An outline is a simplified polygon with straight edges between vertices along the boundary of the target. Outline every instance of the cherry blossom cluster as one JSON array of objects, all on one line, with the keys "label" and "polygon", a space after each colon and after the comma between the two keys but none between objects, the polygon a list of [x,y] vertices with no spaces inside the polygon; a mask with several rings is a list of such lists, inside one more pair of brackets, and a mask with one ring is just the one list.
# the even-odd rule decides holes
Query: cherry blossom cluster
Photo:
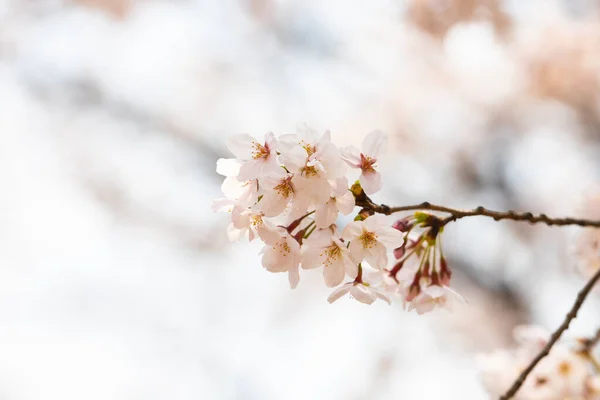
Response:
[{"label": "cherry blossom cluster", "polygon": [[[527,377],[523,385],[513,399],[519,400],[562,400],[566,399],[581,400],[600,400],[600,367],[592,351],[584,346],[585,340],[580,340],[570,344],[561,341],[553,347],[548,356],[543,359]],[[542,328],[534,326],[520,326],[515,328],[514,335],[518,345],[514,350],[498,350],[489,354],[480,356],[478,361],[484,385],[491,398],[496,399],[506,392],[520,374],[549,341],[550,334]]]},{"label": "cherry blossom cluster", "polygon": [[[226,177],[221,187],[225,197],[214,201],[212,209],[232,214],[227,236],[233,241],[247,236],[250,241],[258,238],[265,244],[262,253],[262,265],[267,271],[288,274],[290,286],[295,289],[300,279],[300,270],[321,268],[326,286],[335,288],[327,300],[331,303],[347,294],[360,302],[371,304],[378,298],[390,304],[392,298],[399,299],[403,305],[420,313],[428,312],[439,306],[448,306],[461,297],[449,288],[451,273],[442,254],[439,239],[443,227],[436,216],[424,213],[416,213],[393,224],[384,216],[365,208],[341,229],[337,226],[340,214],[347,216],[354,210],[356,196],[367,196],[378,192],[382,186],[378,162],[387,142],[387,136],[378,130],[365,136],[361,151],[351,146],[340,149],[332,143],[329,131],[321,135],[312,129],[304,128],[293,134],[275,135],[268,132],[262,141],[245,134],[231,137],[226,145],[237,158],[217,160],[217,172]],[[359,177],[350,188],[348,176],[353,173]],[[388,269],[389,256],[393,253],[394,265]]]}]

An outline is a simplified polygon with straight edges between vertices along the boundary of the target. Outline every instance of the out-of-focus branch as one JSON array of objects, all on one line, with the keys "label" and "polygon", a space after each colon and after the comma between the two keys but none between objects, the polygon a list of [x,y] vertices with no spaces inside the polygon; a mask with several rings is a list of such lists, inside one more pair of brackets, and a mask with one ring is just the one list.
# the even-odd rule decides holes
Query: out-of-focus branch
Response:
[{"label": "out-of-focus branch", "polygon": [[[531,362],[526,369],[522,371],[522,372],[504,395],[499,400],[507,400],[513,397],[524,383],[527,377],[541,360],[548,355],[551,349],[561,336],[568,328],[572,320],[576,318],[578,312],[591,290],[600,278],[600,268],[598,270],[581,290],[578,294],[575,302],[566,316],[564,320],[557,330],[553,332],[548,342],[535,358]],[[596,338],[592,341],[596,342],[600,339]]]}]

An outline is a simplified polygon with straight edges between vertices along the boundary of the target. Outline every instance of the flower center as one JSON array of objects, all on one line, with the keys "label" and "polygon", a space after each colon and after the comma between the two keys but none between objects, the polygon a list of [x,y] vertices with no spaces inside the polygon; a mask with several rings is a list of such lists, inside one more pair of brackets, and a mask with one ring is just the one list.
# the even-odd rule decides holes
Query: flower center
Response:
[{"label": "flower center", "polygon": [[367,231],[363,231],[362,235],[359,238],[362,243],[364,248],[372,248],[377,242],[377,240],[378,236],[373,232]]},{"label": "flower center", "polygon": [[269,146],[265,144],[264,146],[257,142],[253,141],[252,144],[252,149],[251,153],[253,159],[266,159],[270,156],[270,151]]},{"label": "flower center", "polygon": [[374,165],[377,161],[377,160],[365,155],[361,153],[360,155],[361,159],[360,168],[361,168],[363,172],[375,172]]},{"label": "flower center", "polygon": [[316,146],[310,144],[303,141],[302,140],[299,144],[304,148],[307,153],[308,157],[312,156],[316,151]]},{"label": "flower center", "polygon": [[336,243],[332,243],[329,247],[326,248],[322,254],[326,256],[326,258],[324,262],[324,266],[326,267],[332,265],[335,260],[337,260],[341,259],[342,255],[341,249],[340,248]]},{"label": "flower center", "polygon": [[277,245],[279,249],[279,253],[283,256],[285,257],[289,255],[291,253],[291,249],[289,245],[285,239],[281,241],[277,244]]},{"label": "flower center", "polygon": [[262,215],[258,214],[251,216],[251,225],[254,227],[260,227],[264,224],[263,223]]},{"label": "flower center", "polygon": [[568,362],[564,361],[559,364],[558,369],[559,374],[565,377],[569,375],[571,371],[571,366]]},{"label": "flower center", "polygon": [[315,166],[305,166],[304,168],[303,166],[301,173],[305,176],[314,176],[318,175],[318,172]]},{"label": "flower center", "polygon": [[281,180],[281,181],[278,185],[274,187],[274,190],[280,195],[285,198],[291,197],[289,196],[294,193],[294,188],[291,182],[292,177],[291,176]]}]

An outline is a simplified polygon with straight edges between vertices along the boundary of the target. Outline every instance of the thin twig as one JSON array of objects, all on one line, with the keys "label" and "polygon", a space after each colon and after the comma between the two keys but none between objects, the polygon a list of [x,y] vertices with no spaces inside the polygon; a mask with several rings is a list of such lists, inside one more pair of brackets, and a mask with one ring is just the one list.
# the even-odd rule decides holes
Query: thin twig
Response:
[{"label": "thin twig", "polygon": [[522,221],[526,221],[532,224],[537,223],[543,223],[550,226],[559,226],[576,225],[586,227],[600,227],[600,220],[592,220],[568,217],[566,218],[551,218],[544,214],[534,214],[530,212],[517,212],[512,210],[506,211],[496,211],[487,209],[481,206],[471,210],[462,210],[439,205],[432,204],[428,202],[412,205],[395,207],[391,207],[374,203],[369,197],[362,193],[356,197],[356,205],[362,207],[375,213],[379,213],[388,215],[403,211],[426,210],[441,212],[450,214],[451,215],[443,220],[443,225],[462,218],[473,216],[482,216],[492,218],[496,221],[505,220]]},{"label": "thin twig", "polygon": [[507,400],[513,397],[525,381],[527,377],[541,360],[548,355],[551,349],[561,336],[568,328],[572,320],[576,318],[577,314],[583,303],[593,287],[600,278],[600,268],[598,270],[581,290],[578,294],[575,302],[562,323],[558,328],[551,336],[548,342],[540,352],[531,362],[529,365],[518,377],[507,392],[499,400]]}]

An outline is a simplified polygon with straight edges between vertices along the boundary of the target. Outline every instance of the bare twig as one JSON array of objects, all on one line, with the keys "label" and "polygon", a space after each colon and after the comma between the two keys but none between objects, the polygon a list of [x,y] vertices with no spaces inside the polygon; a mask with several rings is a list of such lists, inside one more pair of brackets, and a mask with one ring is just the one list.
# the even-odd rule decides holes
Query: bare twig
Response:
[{"label": "bare twig", "polygon": [[600,220],[592,220],[568,217],[564,218],[553,218],[549,217],[544,214],[534,214],[530,212],[517,212],[512,210],[506,211],[496,211],[487,209],[481,206],[471,210],[462,210],[433,204],[426,202],[414,205],[391,207],[374,203],[371,199],[362,192],[356,196],[356,205],[373,212],[389,215],[402,211],[423,210],[427,210],[441,212],[450,214],[451,215],[443,220],[443,225],[456,220],[472,216],[482,216],[492,218],[496,221],[505,220],[522,221],[526,221],[532,224],[537,223],[543,223],[550,226],[559,226],[576,225],[586,227],[595,227],[600,228]]},{"label": "bare twig", "polygon": [[576,318],[577,314],[583,303],[593,287],[600,278],[600,268],[598,270],[581,290],[578,294],[575,302],[562,323],[558,328],[551,336],[548,342],[536,357],[531,362],[528,366],[518,377],[509,389],[499,400],[507,400],[513,397],[523,384],[527,377],[541,360],[548,355],[551,349],[561,336],[568,328],[572,320]]}]

